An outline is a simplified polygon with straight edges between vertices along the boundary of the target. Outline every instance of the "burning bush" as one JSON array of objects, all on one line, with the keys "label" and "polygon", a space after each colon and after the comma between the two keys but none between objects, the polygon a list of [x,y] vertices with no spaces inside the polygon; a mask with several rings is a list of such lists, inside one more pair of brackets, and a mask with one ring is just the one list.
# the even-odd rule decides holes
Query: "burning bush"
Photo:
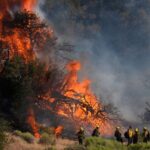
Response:
[{"label": "burning bush", "polygon": [[[40,94],[43,95],[48,91],[50,86],[48,86],[48,84],[52,85],[54,84],[52,79],[55,79],[55,77],[58,77],[53,75],[58,71],[56,69],[51,72],[50,70],[45,71],[46,66],[38,61],[31,61],[27,63],[21,58],[19,57],[15,57],[6,64],[4,69],[0,76],[0,95],[1,99],[0,104],[1,112],[8,115],[6,116],[15,123],[13,123],[13,124],[15,128],[23,130],[27,130],[27,126],[26,119],[28,115],[31,116],[30,119],[32,122],[32,117],[33,113],[29,112],[29,108],[33,106],[40,106],[38,102],[38,97]],[[44,108],[44,103],[43,106]]]},{"label": "burning bush", "polygon": [[[70,136],[81,125],[89,129],[98,125],[101,127],[101,134],[111,134],[112,131],[110,119],[103,106],[101,101],[96,97],[90,88],[91,80],[85,79],[81,82],[78,81],[78,72],[81,67],[80,61],[69,61],[66,66],[67,74],[61,67],[66,57],[61,60],[59,56],[68,52],[72,51],[72,47],[64,45],[58,44],[52,29],[45,24],[32,10],[36,1],[34,0],[30,1],[22,0],[24,1],[17,0],[12,2],[8,0],[4,2],[4,6],[0,15],[0,56],[1,60],[0,87],[0,97],[1,99],[0,104],[1,112],[8,115],[6,117],[13,121],[14,128],[25,130],[32,130],[35,137],[40,138],[39,130],[42,123],[55,128],[55,135],[59,136],[63,130],[67,131]],[[18,11],[14,11],[16,5],[20,8]],[[55,59],[59,57],[59,62],[53,61]],[[8,10],[8,9],[12,10],[12,14]]]}]

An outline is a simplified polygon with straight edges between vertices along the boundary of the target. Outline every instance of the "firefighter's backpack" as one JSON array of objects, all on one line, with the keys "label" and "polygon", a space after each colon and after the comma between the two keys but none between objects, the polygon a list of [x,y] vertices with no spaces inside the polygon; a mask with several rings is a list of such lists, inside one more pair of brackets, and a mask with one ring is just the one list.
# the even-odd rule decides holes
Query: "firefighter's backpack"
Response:
[{"label": "firefighter's backpack", "polygon": [[128,139],[129,137],[128,132],[127,130],[124,134],[124,137]]}]

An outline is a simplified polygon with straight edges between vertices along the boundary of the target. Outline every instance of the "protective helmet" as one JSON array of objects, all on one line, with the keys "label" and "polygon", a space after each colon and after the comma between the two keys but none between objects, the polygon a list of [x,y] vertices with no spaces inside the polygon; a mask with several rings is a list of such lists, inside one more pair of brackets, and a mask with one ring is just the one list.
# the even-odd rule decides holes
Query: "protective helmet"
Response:
[{"label": "protective helmet", "polygon": [[84,131],[84,128],[82,127],[79,128],[81,129],[79,130]]},{"label": "protective helmet", "polygon": [[134,130],[137,132],[140,130],[137,128]]}]

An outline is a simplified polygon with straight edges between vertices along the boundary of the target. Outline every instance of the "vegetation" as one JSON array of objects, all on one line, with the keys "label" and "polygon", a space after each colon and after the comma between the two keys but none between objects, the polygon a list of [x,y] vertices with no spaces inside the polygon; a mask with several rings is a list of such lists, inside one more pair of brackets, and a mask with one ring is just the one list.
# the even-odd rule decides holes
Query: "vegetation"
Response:
[{"label": "vegetation", "polygon": [[22,132],[18,130],[17,129],[14,133],[14,135],[18,136],[25,140],[26,142],[30,143],[34,143],[34,137],[31,133],[27,132]]},{"label": "vegetation", "polygon": [[54,128],[53,127],[49,127],[43,126],[41,124],[40,129],[40,133],[43,134],[41,133],[46,133],[50,135],[53,135],[54,133]]},{"label": "vegetation", "polygon": [[41,136],[39,143],[44,144],[49,144],[54,145],[55,143],[55,137],[52,135],[46,134],[48,133],[43,133]]},{"label": "vegetation", "polygon": [[8,141],[8,138],[5,132],[8,131],[9,127],[8,123],[4,120],[2,119],[0,119],[0,150],[3,150]]},{"label": "vegetation", "polygon": [[56,148],[54,147],[50,147],[48,148],[44,149],[46,150],[56,150]]},{"label": "vegetation", "polygon": [[22,134],[22,138],[29,143],[33,143],[34,141],[34,137],[31,133],[27,132],[26,132]]},{"label": "vegetation", "polygon": [[66,148],[64,149],[67,150],[86,150],[86,147],[79,145],[72,145],[74,146],[69,146]]},{"label": "vegetation", "polygon": [[150,144],[143,144],[141,143],[133,145],[127,147],[127,146],[120,143],[116,141],[112,140],[105,139],[101,138],[94,137],[90,137],[86,139],[85,142],[85,146],[76,145],[67,147],[65,150],[149,150],[150,148]]},{"label": "vegetation", "polygon": [[48,71],[45,71],[46,65],[42,63],[37,60],[29,61],[31,62],[26,62],[20,57],[16,57],[11,60],[7,61],[3,70],[0,74],[0,113],[10,122],[12,122],[13,127],[20,130],[25,131],[31,131],[30,128],[27,123],[28,110],[31,106],[34,109],[38,109],[38,105],[34,105],[37,104],[38,96],[43,95],[47,92],[50,87],[50,86],[54,86],[54,82],[57,77],[57,69],[51,68],[48,69]]}]

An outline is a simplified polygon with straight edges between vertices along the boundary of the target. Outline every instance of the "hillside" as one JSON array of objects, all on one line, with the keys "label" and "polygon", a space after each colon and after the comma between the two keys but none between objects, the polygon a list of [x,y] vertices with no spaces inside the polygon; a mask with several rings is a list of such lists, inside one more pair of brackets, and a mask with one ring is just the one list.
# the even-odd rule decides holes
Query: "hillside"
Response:
[{"label": "hillside", "polygon": [[21,137],[10,134],[8,134],[9,140],[9,141],[4,150],[46,150],[44,149],[51,150],[62,150],[69,145],[72,145],[76,143],[76,142],[71,140],[65,139],[58,139],[56,140],[56,144],[53,146],[52,146],[49,144],[39,144],[37,139],[36,141],[35,139],[34,143],[29,143],[22,139]]},{"label": "hillside", "polygon": [[56,143],[53,146],[49,144],[39,144],[38,140],[34,140],[34,143],[29,143],[24,140],[18,136],[12,135],[13,134],[8,134],[9,138],[9,141],[7,145],[4,150],[149,150],[150,148],[150,143],[148,144],[146,144],[140,143],[136,145],[132,145],[128,147],[127,148],[126,143],[122,144],[110,139],[98,138],[94,138],[92,137],[86,138],[84,146],[81,146],[77,144],[77,141],[75,141],[67,139],[61,139],[63,138],[56,139]]}]

